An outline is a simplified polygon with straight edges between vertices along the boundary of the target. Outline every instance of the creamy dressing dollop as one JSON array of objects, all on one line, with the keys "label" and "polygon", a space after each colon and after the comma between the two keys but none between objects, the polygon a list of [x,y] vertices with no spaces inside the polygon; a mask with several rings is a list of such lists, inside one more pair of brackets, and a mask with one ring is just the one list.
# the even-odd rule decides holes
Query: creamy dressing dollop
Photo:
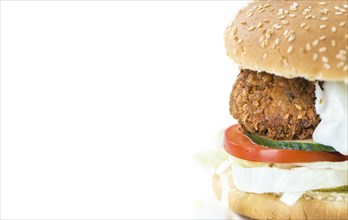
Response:
[{"label": "creamy dressing dollop", "polygon": [[316,101],[315,105],[317,114],[320,114],[321,121],[318,125],[314,131],[313,136],[313,140],[318,143],[328,145],[333,147],[339,152],[345,155],[348,154],[348,110],[348,85],[343,82],[324,82],[323,87],[323,91],[317,82],[315,91],[316,97]]}]

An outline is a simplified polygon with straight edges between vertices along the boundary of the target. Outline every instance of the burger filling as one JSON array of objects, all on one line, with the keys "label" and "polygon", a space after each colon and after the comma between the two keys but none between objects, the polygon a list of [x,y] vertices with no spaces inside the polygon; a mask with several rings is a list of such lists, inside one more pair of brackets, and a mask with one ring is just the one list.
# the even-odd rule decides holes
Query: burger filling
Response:
[{"label": "burger filling", "polygon": [[243,191],[253,193],[272,193],[280,197],[281,201],[289,205],[295,204],[299,198],[310,199],[330,199],[323,196],[327,192],[333,192],[338,194],[333,199],[347,200],[348,171],[347,120],[348,85],[340,82],[311,82],[302,78],[289,79],[262,72],[256,72],[249,70],[242,70],[237,79],[230,97],[230,111],[233,117],[239,121],[239,129],[233,126],[225,132],[225,149],[230,155],[228,160],[221,164],[217,171],[221,176],[223,189],[228,190],[226,181],[231,177],[236,188]]},{"label": "burger filling", "polygon": [[230,98],[230,112],[233,117],[238,120],[242,130],[260,134],[276,140],[303,139],[311,138],[315,128],[319,124],[320,119],[316,112],[315,105],[315,83],[301,78],[289,79],[262,72],[256,72],[249,70],[242,70],[235,83]]}]

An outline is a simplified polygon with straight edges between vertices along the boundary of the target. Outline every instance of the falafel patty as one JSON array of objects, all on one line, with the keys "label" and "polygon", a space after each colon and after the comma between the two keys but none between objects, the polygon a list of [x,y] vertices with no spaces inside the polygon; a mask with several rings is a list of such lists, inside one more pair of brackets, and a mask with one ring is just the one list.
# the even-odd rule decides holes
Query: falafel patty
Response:
[{"label": "falafel patty", "polygon": [[292,140],[299,139],[304,139],[311,138],[314,130],[320,121],[315,109],[315,83],[301,78],[288,79],[264,72],[257,72],[243,69],[238,76],[230,96],[230,112],[233,117],[237,119],[243,130],[264,135],[272,139]]}]

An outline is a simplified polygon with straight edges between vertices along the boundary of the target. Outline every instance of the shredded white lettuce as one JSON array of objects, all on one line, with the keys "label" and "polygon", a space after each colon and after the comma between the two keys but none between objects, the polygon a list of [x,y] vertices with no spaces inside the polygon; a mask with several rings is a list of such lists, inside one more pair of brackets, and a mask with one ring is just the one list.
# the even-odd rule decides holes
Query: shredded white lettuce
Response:
[{"label": "shredded white lettuce", "polygon": [[232,166],[232,177],[235,185],[238,189],[249,192],[258,193],[271,193],[294,192],[302,192],[312,190],[327,188],[332,188],[347,185],[348,181],[347,171],[343,170],[325,169],[312,169],[305,167],[301,167],[289,169],[282,169],[270,167],[243,168],[236,166]]},{"label": "shredded white lettuce", "polygon": [[307,191],[344,186],[348,184],[348,161],[340,162],[324,162],[302,163],[277,164],[267,163],[251,162],[235,158],[230,156],[228,160],[224,161],[217,170],[217,174],[222,176],[231,175],[234,183],[237,189],[247,192],[258,193],[275,193],[281,195],[281,201],[288,205],[292,205]]},{"label": "shredded white lettuce", "polygon": [[207,168],[211,168],[216,169],[223,161],[228,160],[228,154],[222,149],[221,149],[217,151],[205,151],[200,153],[195,156],[195,159],[202,167]]}]

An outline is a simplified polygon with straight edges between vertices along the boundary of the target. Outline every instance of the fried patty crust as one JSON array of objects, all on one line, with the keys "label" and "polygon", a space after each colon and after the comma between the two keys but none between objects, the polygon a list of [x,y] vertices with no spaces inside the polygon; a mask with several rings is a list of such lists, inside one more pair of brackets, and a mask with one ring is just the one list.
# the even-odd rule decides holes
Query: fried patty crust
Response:
[{"label": "fried patty crust", "polygon": [[264,72],[257,72],[244,69],[238,76],[230,96],[230,112],[233,117],[238,120],[242,130],[260,134],[276,140],[291,140],[311,138],[314,130],[320,121],[315,109],[315,83],[301,78],[288,79]]}]

